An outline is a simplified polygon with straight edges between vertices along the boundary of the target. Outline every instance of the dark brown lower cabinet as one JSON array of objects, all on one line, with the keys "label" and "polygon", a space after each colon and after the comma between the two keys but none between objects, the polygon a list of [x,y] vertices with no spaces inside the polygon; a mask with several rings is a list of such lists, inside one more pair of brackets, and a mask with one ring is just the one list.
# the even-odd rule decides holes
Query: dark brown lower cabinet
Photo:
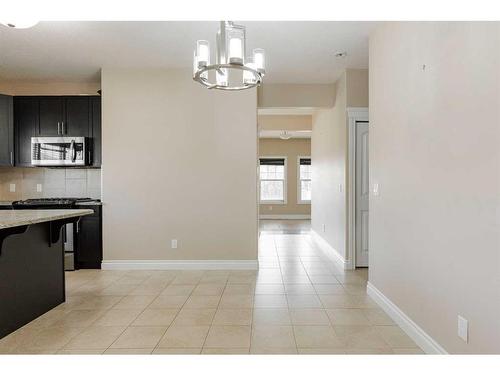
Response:
[{"label": "dark brown lower cabinet", "polygon": [[86,205],[77,207],[79,208],[89,208],[94,210],[94,214],[83,216],[76,225],[75,242],[76,246],[75,253],[75,269],[100,269],[102,260],[102,206],[98,205],[93,206]]}]

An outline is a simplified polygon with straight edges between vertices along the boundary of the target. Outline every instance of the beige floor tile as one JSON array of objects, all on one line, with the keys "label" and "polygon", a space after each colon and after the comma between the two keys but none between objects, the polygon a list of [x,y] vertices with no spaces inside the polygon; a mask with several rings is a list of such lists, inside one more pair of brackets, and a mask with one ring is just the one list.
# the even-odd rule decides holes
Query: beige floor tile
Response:
[{"label": "beige floor tile", "polygon": [[133,284],[119,284],[115,283],[100,291],[97,294],[101,296],[124,296],[128,295],[131,291],[137,287],[137,285]]},{"label": "beige floor tile", "polygon": [[96,320],[93,324],[97,326],[127,326],[131,324],[139,315],[143,311],[140,309],[112,309],[108,310]]},{"label": "beige floor tile", "polygon": [[148,307],[150,309],[172,309],[176,308],[179,309],[184,305],[188,298],[188,295],[161,295],[155,298]]},{"label": "beige floor tile", "polygon": [[254,275],[229,275],[228,282],[228,284],[255,284],[256,282],[256,276]]},{"label": "beige floor tile", "polygon": [[343,348],[299,348],[298,350],[299,354],[314,355],[342,355],[346,354],[346,350]]},{"label": "beige floor tile", "polygon": [[287,299],[285,295],[256,295],[254,301],[254,308],[288,308]]},{"label": "beige floor tile", "polygon": [[249,348],[203,348],[202,353],[202,354],[221,355],[238,355],[249,354]]},{"label": "beige floor tile", "polygon": [[291,320],[293,325],[329,325],[330,322],[326,313],[323,309],[290,309],[290,314]]},{"label": "beige floor tile", "polygon": [[200,354],[202,349],[200,348],[158,348],[154,349],[152,354],[174,355],[187,355]]},{"label": "beige floor tile", "polygon": [[123,297],[121,301],[117,303],[114,307],[116,309],[143,309],[147,307],[155,298],[155,296],[145,295],[133,295]]},{"label": "beige floor tile", "polygon": [[253,295],[255,291],[255,286],[252,284],[228,284],[225,289],[224,291],[224,295]]},{"label": "beige floor tile", "polygon": [[361,326],[335,325],[334,327],[336,334],[345,341],[347,348],[366,349],[385,349],[390,347],[373,326]]},{"label": "beige floor tile", "polygon": [[253,307],[254,296],[250,295],[223,295],[220,302],[219,307],[224,309],[251,308]]},{"label": "beige floor tile", "polygon": [[144,348],[149,348],[153,349],[158,343],[168,328],[164,327],[128,327],[118,338],[111,346],[111,348],[131,349]]},{"label": "beige floor tile", "polygon": [[317,294],[320,295],[343,295],[348,294],[342,284],[314,284],[314,290],[315,289]]},{"label": "beige floor tile", "polygon": [[8,354],[14,351],[17,347],[22,346],[27,346],[25,345],[33,340],[33,339],[43,328],[38,327],[34,328],[26,326],[24,326],[5,337],[0,340],[0,354]]},{"label": "beige floor tile", "polygon": [[160,348],[202,348],[210,326],[177,326],[171,325],[157,346]]},{"label": "beige floor tile", "polygon": [[206,283],[208,284],[198,284],[192,293],[192,296],[218,296],[222,295],[223,292],[225,287],[225,284],[210,284]]},{"label": "beige floor tile", "polygon": [[366,295],[366,285],[362,284],[345,284],[343,285],[347,293],[351,295]]},{"label": "beige floor tile", "polygon": [[103,354],[105,350],[103,349],[62,349],[57,352],[57,354],[68,355],[98,355]]},{"label": "beige floor tile", "polygon": [[252,328],[252,336],[251,347],[260,348],[296,348],[293,329],[292,326],[263,325],[262,325],[254,325]]},{"label": "beige floor tile", "polygon": [[415,354],[426,354],[419,348],[393,348],[392,351],[396,354],[406,355]]},{"label": "beige floor tile", "polygon": [[252,347],[250,348],[250,352],[251,354],[260,355],[284,355],[297,354],[297,348],[293,347],[285,347],[281,348],[273,347]]},{"label": "beige floor tile", "polygon": [[82,332],[71,340],[63,349],[107,349],[121,334],[127,327],[109,327],[93,326],[87,328]]},{"label": "beige floor tile", "polygon": [[316,290],[314,288],[312,284],[284,284],[285,288],[286,294],[291,295],[312,295],[316,294]]},{"label": "beige floor tile", "polygon": [[74,310],[90,310],[109,309],[116,305],[123,297],[121,296],[93,296],[86,299],[72,308]]},{"label": "beige floor tile", "polygon": [[107,310],[73,310],[62,316],[59,320],[54,321],[52,325],[54,327],[86,327],[92,324],[104,314]]},{"label": "beige floor tile", "polygon": [[211,325],[216,311],[216,309],[205,309],[199,308],[192,309],[184,307],[178,314],[173,322],[174,325],[194,326]]},{"label": "beige floor tile", "polygon": [[108,355],[112,354],[117,355],[147,355],[152,354],[153,349],[151,348],[109,348],[102,354]]},{"label": "beige floor tile", "polygon": [[177,315],[180,309],[152,309],[148,308],[141,312],[139,316],[130,324],[133,326],[169,326],[173,321]]},{"label": "beige floor tile", "polygon": [[214,325],[252,325],[252,319],[253,309],[218,309],[215,315],[214,319],[212,323]]},{"label": "beige floor tile", "polygon": [[54,323],[60,320],[67,314],[69,310],[53,309],[46,313],[24,326],[23,328],[37,329],[41,329],[49,327],[54,325]]},{"label": "beige floor tile", "polygon": [[82,332],[83,328],[79,327],[50,327],[41,330],[35,334],[28,340],[24,341],[17,346],[15,350],[20,350],[25,353],[27,349],[61,349],[70,342],[70,340]]},{"label": "beige floor tile", "polygon": [[394,354],[393,350],[389,348],[347,348],[346,350],[346,354],[351,355],[390,355]]},{"label": "beige floor tile", "polygon": [[215,309],[218,307],[221,296],[197,296],[191,295],[185,303],[184,308],[197,309]]},{"label": "beige floor tile", "polygon": [[251,330],[250,326],[212,326],[210,329],[203,348],[249,348],[250,344]]},{"label": "beige floor tile", "polygon": [[196,286],[197,285],[190,284],[192,285],[170,285],[165,288],[161,293],[160,295],[181,296],[189,296],[192,292]]},{"label": "beige floor tile", "polygon": [[257,284],[255,288],[255,294],[273,295],[278,294],[285,294],[284,284],[278,283],[280,284]]},{"label": "beige floor tile", "polygon": [[370,325],[370,323],[361,309],[328,309],[327,313],[332,325]]},{"label": "beige floor tile", "polygon": [[416,344],[402,329],[397,326],[376,326],[375,328],[385,341],[393,348],[401,348],[399,349],[408,348],[419,348]]},{"label": "beige floor tile", "polygon": [[352,299],[356,296],[346,295],[319,295],[319,299],[320,299],[324,307],[328,309],[335,308],[354,308],[358,306]]},{"label": "beige floor tile", "polygon": [[352,302],[352,307],[357,308],[379,308],[379,306],[368,295],[351,295],[349,296]]},{"label": "beige floor tile", "polygon": [[336,334],[331,326],[294,326],[294,333],[298,348],[341,348],[346,347],[344,343]]},{"label": "beige floor tile", "polygon": [[15,349],[12,353],[9,354],[20,355],[50,355],[57,354],[59,350],[53,349],[32,349],[17,348],[19,349]]},{"label": "beige floor tile", "polygon": [[362,311],[372,325],[396,325],[395,323],[383,310],[379,309],[363,309]]},{"label": "beige floor tile", "polygon": [[346,273],[342,275],[337,275],[336,278],[343,284],[352,284],[365,285],[366,283],[366,279],[355,274],[350,273]]},{"label": "beige floor tile", "polygon": [[161,285],[150,285],[140,284],[140,285],[133,289],[128,295],[147,295],[156,296],[160,294],[165,288],[165,286]]},{"label": "beige floor tile", "polygon": [[332,275],[309,275],[309,277],[310,281],[314,284],[339,284],[339,280],[334,276]]},{"label": "beige floor tile", "polygon": [[253,314],[253,324],[260,325],[291,325],[291,321],[289,311],[288,309],[254,309]]},{"label": "beige floor tile", "polygon": [[322,308],[323,306],[319,298],[315,295],[309,295],[287,295],[288,304],[289,308],[299,309],[306,308]]}]

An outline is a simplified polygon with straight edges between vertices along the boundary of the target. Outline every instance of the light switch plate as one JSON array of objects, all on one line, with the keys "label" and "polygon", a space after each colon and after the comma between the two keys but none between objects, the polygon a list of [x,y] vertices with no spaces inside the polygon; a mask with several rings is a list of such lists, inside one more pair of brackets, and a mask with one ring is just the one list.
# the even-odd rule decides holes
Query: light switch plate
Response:
[{"label": "light switch plate", "polygon": [[171,242],[171,248],[173,249],[177,249],[178,245],[177,239],[172,239]]},{"label": "light switch plate", "polygon": [[458,335],[463,341],[468,342],[468,321],[463,317],[459,315],[458,316]]},{"label": "light switch plate", "polygon": [[373,186],[373,194],[374,196],[378,196],[379,194],[379,185],[378,183],[374,183]]},{"label": "light switch plate", "polygon": [[42,184],[36,184],[36,191],[38,192],[42,192]]},{"label": "light switch plate", "polygon": [[9,183],[9,191],[11,192],[15,192],[16,190],[16,184],[11,183],[10,185]]},{"label": "light switch plate", "polygon": [[340,182],[338,185],[338,189],[339,193],[342,193],[343,189],[343,186]]}]

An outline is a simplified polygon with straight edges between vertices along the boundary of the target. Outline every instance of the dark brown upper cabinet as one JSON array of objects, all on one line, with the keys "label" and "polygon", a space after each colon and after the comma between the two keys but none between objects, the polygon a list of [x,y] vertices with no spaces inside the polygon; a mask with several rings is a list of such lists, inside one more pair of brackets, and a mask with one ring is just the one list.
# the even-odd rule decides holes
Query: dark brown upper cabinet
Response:
[{"label": "dark brown upper cabinet", "polygon": [[0,166],[14,166],[14,136],[13,113],[13,100],[12,96],[0,95]]}]

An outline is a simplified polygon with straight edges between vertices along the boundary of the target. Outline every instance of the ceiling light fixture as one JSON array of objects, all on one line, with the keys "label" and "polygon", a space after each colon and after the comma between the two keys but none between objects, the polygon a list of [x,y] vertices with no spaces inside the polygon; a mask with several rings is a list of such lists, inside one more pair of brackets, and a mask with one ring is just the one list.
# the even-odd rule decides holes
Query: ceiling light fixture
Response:
[{"label": "ceiling light fixture", "polygon": [[265,53],[263,49],[258,48],[253,50],[253,55],[252,59],[245,57],[246,53],[246,35],[244,26],[237,25],[230,21],[221,21],[219,30],[216,36],[216,59],[215,64],[210,64],[210,46],[208,41],[204,40],[198,40],[196,44],[196,49],[194,53],[193,70],[193,79],[210,89],[233,90],[242,90],[258,86],[262,83],[263,78],[265,74]]},{"label": "ceiling light fixture", "polygon": [[36,25],[40,21],[36,20],[30,20],[26,19],[22,20],[19,19],[15,21],[0,21],[0,25],[1,24],[10,28],[23,29],[30,28]]},{"label": "ceiling light fixture", "polygon": [[292,138],[292,134],[289,132],[285,130],[284,130],[280,132],[280,134],[279,138],[283,140],[287,140],[291,138]]}]

